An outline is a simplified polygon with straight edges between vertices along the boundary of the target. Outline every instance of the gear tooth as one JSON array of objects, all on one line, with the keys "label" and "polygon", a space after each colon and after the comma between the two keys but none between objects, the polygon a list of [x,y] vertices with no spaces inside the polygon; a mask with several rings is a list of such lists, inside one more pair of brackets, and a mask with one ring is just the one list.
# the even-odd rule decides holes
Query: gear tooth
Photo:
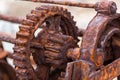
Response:
[{"label": "gear tooth", "polygon": [[[28,40],[27,39],[19,38],[17,39],[16,40],[16,44],[21,45],[22,45],[26,44]],[[18,37],[19,37],[19,36],[18,35]]]},{"label": "gear tooth", "polygon": [[53,11],[56,11],[54,12],[58,11],[58,6],[54,6],[53,9]]},{"label": "gear tooth", "polygon": [[14,60],[14,65],[18,66],[16,67],[24,68],[28,68],[29,67],[27,63],[26,65],[26,63],[22,61]]},{"label": "gear tooth", "polygon": [[78,30],[78,26],[75,26],[75,29]]},{"label": "gear tooth", "polygon": [[26,17],[26,18],[37,22],[38,21],[39,21],[38,15],[37,17],[35,14],[28,14]]},{"label": "gear tooth", "polygon": [[74,16],[71,16],[71,19],[74,19]]},{"label": "gear tooth", "polygon": [[21,23],[24,25],[35,26],[36,22],[31,20],[25,19],[27,20],[25,20]]},{"label": "gear tooth", "polygon": [[22,29],[27,30],[32,30],[33,28],[33,26],[23,25],[21,25],[19,26],[20,30],[24,30]]},{"label": "gear tooth", "polygon": [[17,35],[20,36],[29,37],[30,35],[30,33],[21,31],[17,32]]},{"label": "gear tooth", "polygon": [[[29,80],[28,77],[29,76],[23,75],[21,77],[21,75],[17,73],[17,76],[19,80]],[[16,72],[17,72],[17,71],[16,70]],[[22,74],[22,73],[21,72],[21,74]]]},{"label": "gear tooth", "polygon": [[[21,76],[19,74],[21,74],[23,76],[27,77],[28,73],[28,70],[27,70],[23,68],[18,68],[17,66],[16,71],[18,73],[18,76]],[[28,80],[28,79],[29,78],[25,79]],[[25,75],[23,75],[23,74],[24,74]]]},{"label": "gear tooth", "polygon": [[67,12],[69,11],[65,8],[63,8],[63,11]]},{"label": "gear tooth", "polygon": [[22,54],[17,53],[19,52],[14,52],[14,54],[12,56],[14,60],[25,61],[26,60],[26,56]]},{"label": "gear tooth", "polygon": [[71,14],[71,13],[67,11],[66,13],[69,17],[70,18],[72,19]]},{"label": "gear tooth", "polygon": [[52,6],[52,11],[57,12],[58,10],[58,6],[54,6],[53,8]]},{"label": "gear tooth", "polygon": [[44,12],[40,13],[42,14],[41,17],[45,17],[45,13]]},{"label": "gear tooth", "polygon": [[53,11],[54,7],[52,6],[50,6],[49,9],[49,11]]},{"label": "gear tooth", "polygon": [[40,17],[44,16],[46,12],[45,10],[40,11],[38,10],[32,10],[31,13],[34,14],[35,14]]},{"label": "gear tooth", "polygon": [[63,7],[59,7],[59,11],[63,11]]},{"label": "gear tooth", "polygon": [[36,7],[35,10],[42,10],[41,7]]},{"label": "gear tooth", "polygon": [[75,26],[76,24],[75,20],[74,22],[73,22]]},{"label": "gear tooth", "polygon": [[26,49],[25,47],[16,46],[12,49],[15,49],[13,50],[19,54],[20,53],[25,53]]},{"label": "gear tooth", "polygon": [[39,10],[32,10],[31,11],[32,14],[36,14],[37,13],[35,12]]},{"label": "gear tooth", "polygon": [[32,10],[31,13],[34,14],[35,14],[40,17],[41,15],[41,11],[37,10]]},{"label": "gear tooth", "polygon": [[48,11],[48,7],[46,6],[42,6],[40,7],[36,7],[35,10],[44,10]]}]

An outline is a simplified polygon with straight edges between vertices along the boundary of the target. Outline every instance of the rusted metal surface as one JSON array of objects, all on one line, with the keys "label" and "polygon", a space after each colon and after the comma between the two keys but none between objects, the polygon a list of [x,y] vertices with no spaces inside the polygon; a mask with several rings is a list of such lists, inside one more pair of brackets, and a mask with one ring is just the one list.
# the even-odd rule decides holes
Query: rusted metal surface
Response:
[{"label": "rusted metal surface", "polygon": [[4,15],[2,14],[0,14],[0,20],[8,21],[14,23],[19,23],[19,24],[23,22],[24,20],[24,19],[16,17]]},{"label": "rusted metal surface", "polygon": [[[120,48],[120,14],[116,13],[117,8],[115,3],[111,1],[106,1],[102,0],[102,1],[95,4],[88,4],[71,2],[65,1],[67,2],[51,0],[50,1],[46,0],[32,0],[34,1],[48,3],[58,4],[65,5],[82,7],[89,8],[94,8],[97,12],[96,16],[90,21],[86,30],[79,29],[75,26],[76,22],[74,20],[73,22],[73,17],[70,12],[69,12],[65,9],[61,7],[55,6],[43,6],[35,8],[35,10],[32,10],[30,14],[26,16],[26,19],[20,19],[3,15],[0,15],[2,21],[3,20],[9,21],[11,22],[20,23],[19,30],[16,35],[16,38],[14,38],[9,35],[4,33],[0,33],[0,40],[3,41],[9,42],[15,44],[14,50],[14,54],[10,54],[2,49],[1,54],[2,58],[6,57],[7,56],[11,57],[14,61],[15,68],[16,74],[15,79],[17,76],[17,80],[109,80],[115,78],[113,77],[117,77],[119,78],[120,73],[119,69],[120,65],[120,54],[119,56]],[[77,43],[79,42],[78,37],[81,36],[82,38],[82,43],[80,47],[78,47]],[[33,67],[33,63],[34,61],[36,68]],[[7,54],[3,53],[6,52]],[[0,68],[1,69],[4,67]]]},{"label": "rusted metal surface", "polygon": [[95,8],[96,5],[94,4],[84,3],[72,1],[70,1],[64,0],[66,1],[62,0],[21,0],[24,1],[31,1],[36,2],[49,3],[54,4],[65,5],[78,7],[89,8]]},{"label": "rusted metal surface", "polygon": [[[118,65],[120,64],[116,62],[112,62],[118,58],[119,58],[119,47],[120,40],[119,42],[120,36],[119,37],[120,31],[120,26],[119,22],[120,18],[120,14],[116,14],[116,4],[113,2],[104,2],[100,3],[97,4],[99,4],[96,9],[98,9],[95,11],[99,12],[97,14],[89,24],[86,30],[82,39],[82,44],[80,50],[80,61],[77,61],[68,65],[66,76],[66,79],[64,80],[90,80],[89,77],[90,75],[95,74],[97,75],[92,76],[91,80],[107,80],[112,79],[120,74],[118,71],[117,73],[118,67],[114,68],[114,63],[115,65],[118,64]],[[112,73],[103,72],[108,69],[109,72],[109,68],[112,68],[112,72],[114,69],[114,72]],[[99,70],[98,75],[96,71],[96,70]],[[70,70],[68,69],[72,69],[72,73]],[[115,39],[116,41],[117,39],[117,45],[116,43]],[[110,62],[112,63],[109,65],[108,65]],[[108,66],[106,66],[107,64]],[[119,62],[119,59],[118,60]],[[104,69],[101,69],[102,68]]]},{"label": "rusted metal surface", "polygon": [[104,67],[99,70],[95,72],[90,74],[89,76],[89,80],[111,80],[115,78],[115,77],[120,75],[120,66],[119,68],[120,64],[120,58],[118,59]]},{"label": "rusted metal surface", "polygon": [[[68,73],[70,74],[66,74],[65,79],[66,80],[111,80],[115,78],[115,77],[120,75],[120,68],[119,70],[120,62],[120,58],[111,63],[106,66],[102,66],[99,70],[94,70],[94,67],[92,63],[84,61],[84,60],[72,62],[67,65],[67,73]],[[85,73],[82,73],[83,71]],[[82,74],[82,77],[81,75]]]},{"label": "rusted metal surface", "polygon": [[[75,23],[72,18],[72,17],[68,11],[67,13],[67,10],[60,7],[43,6],[38,8],[37,8],[31,12],[33,14],[30,14],[38,17],[36,18],[32,18],[28,16],[27,15],[27,19],[35,23],[36,24],[31,25],[27,24],[22,24],[22,27],[20,27],[20,31],[17,34],[17,39],[19,39],[23,41],[26,40],[25,46],[23,47],[22,48],[20,44],[16,44],[14,50],[15,51],[14,55],[20,55],[26,62],[22,66],[21,60],[17,59],[14,60],[14,64],[16,65],[17,69],[16,69],[18,76],[19,79],[28,79],[28,77],[32,79],[38,78],[39,79],[43,80],[47,79],[45,80],[51,79],[49,80],[54,80],[58,78],[62,70],[65,70],[65,67],[69,59],[67,59],[67,55],[66,53],[69,48],[73,48],[78,46],[76,44],[78,40],[77,37],[77,26],[76,28]],[[32,73],[28,70],[33,67],[32,66],[26,67],[29,65],[24,65],[26,64],[30,64],[30,65],[32,64],[28,62],[30,61],[30,59],[26,57],[30,57],[31,50],[32,52],[33,58],[35,62],[37,65],[37,75],[34,74],[36,74],[32,68]],[[30,45],[29,41],[31,42],[40,43],[43,48],[30,47]],[[43,29],[35,37],[34,35],[35,31],[39,28]],[[28,71],[28,75],[24,77],[24,76],[22,75],[27,74]],[[19,71],[22,71],[22,73],[19,73]],[[26,47],[27,45],[29,47],[27,48]],[[21,70],[24,69],[24,72]],[[21,55],[25,55],[24,57]],[[58,66],[63,65],[60,67]],[[22,49],[22,54],[21,52]],[[53,68],[52,70],[50,69]],[[43,74],[40,73],[42,72]],[[72,32],[71,30],[72,28]],[[71,49],[70,51],[72,51]],[[29,61],[27,61],[28,59]],[[67,21],[68,20],[70,21]],[[27,50],[27,53],[26,51]]]},{"label": "rusted metal surface", "polygon": [[16,43],[17,42],[15,38],[12,37],[12,35],[6,33],[0,32],[0,40],[3,41],[4,41],[12,43]]},{"label": "rusted metal surface", "polygon": [[8,55],[8,52],[4,51],[3,48],[2,42],[0,40],[0,80],[11,80],[9,79],[16,80],[17,79],[16,76],[15,70],[8,64],[6,59]]},{"label": "rusted metal surface", "polygon": [[11,66],[4,61],[2,60],[0,60],[0,80],[17,80],[15,71],[14,70]]}]

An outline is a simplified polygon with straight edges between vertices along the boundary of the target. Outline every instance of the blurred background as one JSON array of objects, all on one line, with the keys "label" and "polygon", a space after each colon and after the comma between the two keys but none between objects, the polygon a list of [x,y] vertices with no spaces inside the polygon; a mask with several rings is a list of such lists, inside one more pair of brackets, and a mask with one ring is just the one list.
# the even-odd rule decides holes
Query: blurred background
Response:
[{"label": "blurred background", "polygon": [[[4,14],[13,16],[17,16],[20,17],[25,18],[26,14],[30,13],[30,11],[36,7],[43,5],[51,5],[49,4],[45,4],[37,2],[37,3],[25,1],[15,0],[0,0],[0,14]],[[83,28],[85,29],[90,21],[95,15],[96,13],[94,9],[82,8],[74,7],[62,6],[68,9],[74,17],[74,19],[77,23],[77,25],[79,28]],[[0,31],[2,32],[6,32],[13,35],[14,37],[17,35],[15,35],[18,30],[19,30],[18,25],[19,27],[19,24],[15,24],[3,21],[0,20]],[[3,42],[4,46],[4,49],[10,52],[13,52],[12,48],[13,48],[14,45],[13,45],[9,43]],[[72,1],[76,1],[88,3],[95,3],[99,1],[97,0],[69,0]],[[120,0],[114,0],[112,1],[116,2],[118,8],[117,12],[120,13]],[[11,61],[10,59],[9,61]]]}]

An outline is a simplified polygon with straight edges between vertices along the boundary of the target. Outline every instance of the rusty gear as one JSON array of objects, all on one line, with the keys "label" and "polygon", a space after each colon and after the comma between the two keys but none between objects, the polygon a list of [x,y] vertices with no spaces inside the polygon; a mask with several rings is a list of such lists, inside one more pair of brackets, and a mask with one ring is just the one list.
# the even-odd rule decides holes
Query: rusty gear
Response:
[{"label": "rusty gear", "polygon": [[[30,15],[27,15],[27,19],[24,22],[20,27],[20,31],[17,34],[17,41],[18,39],[19,43],[15,44],[14,51],[14,63],[16,67],[15,70],[16,68],[17,77],[21,80],[26,79],[24,80],[29,79],[37,80],[37,77],[33,68],[30,62],[30,57],[31,53],[30,51],[31,47],[35,47],[35,46],[30,44],[31,41],[36,44],[38,44],[38,46],[36,46],[36,47],[40,47],[38,48],[40,49],[44,47],[40,45],[43,43],[38,43],[37,40],[33,40],[35,39],[34,33],[35,35],[35,31],[39,28],[43,27],[43,28],[49,25],[52,26],[52,23],[53,24],[57,25],[59,24],[58,29],[57,26],[55,26],[54,25],[52,29],[55,29],[53,28],[56,27],[59,32],[59,29],[60,27],[63,35],[68,35],[72,37],[77,41],[78,41],[77,36],[77,27],[75,25],[75,21],[74,23],[73,18],[70,13],[70,12],[66,11],[68,10],[61,7],[57,7],[53,6],[55,7],[47,6],[41,6],[43,7],[38,7],[34,10],[32,10]],[[51,23],[47,21],[49,18],[53,18],[57,16],[62,18],[58,24],[53,23],[53,22]],[[41,35],[42,37],[42,34],[38,35],[40,36]],[[57,35],[56,33],[55,37]],[[62,44],[64,44],[63,42]],[[39,61],[38,59],[37,61]]]}]

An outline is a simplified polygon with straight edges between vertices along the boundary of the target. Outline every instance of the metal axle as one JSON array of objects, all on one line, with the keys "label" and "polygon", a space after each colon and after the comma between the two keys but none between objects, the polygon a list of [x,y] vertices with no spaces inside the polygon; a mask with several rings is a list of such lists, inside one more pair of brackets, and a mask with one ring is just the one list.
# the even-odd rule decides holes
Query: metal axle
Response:
[{"label": "metal axle", "polygon": [[24,1],[31,1],[35,2],[48,3],[54,4],[65,5],[78,7],[89,8],[95,8],[95,5],[97,4],[91,4],[78,2],[71,2],[67,0],[21,0]]},{"label": "metal axle", "polygon": [[18,23],[19,24],[23,22],[25,20],[23,19],[18,17],[8,16],[1,14],[0,15],[0,20],[8,21],[14,23]]},{"label": "metal axle", "polygon": [[[1,32],[0,33],[0,40],[3,41],[8,42],[13,44],[20,43],[20,41],[16,39],[9,34]],[[31,42],[31,48],[33,46],[38,48],[42,48],[40,44],[36,42]]]}]

